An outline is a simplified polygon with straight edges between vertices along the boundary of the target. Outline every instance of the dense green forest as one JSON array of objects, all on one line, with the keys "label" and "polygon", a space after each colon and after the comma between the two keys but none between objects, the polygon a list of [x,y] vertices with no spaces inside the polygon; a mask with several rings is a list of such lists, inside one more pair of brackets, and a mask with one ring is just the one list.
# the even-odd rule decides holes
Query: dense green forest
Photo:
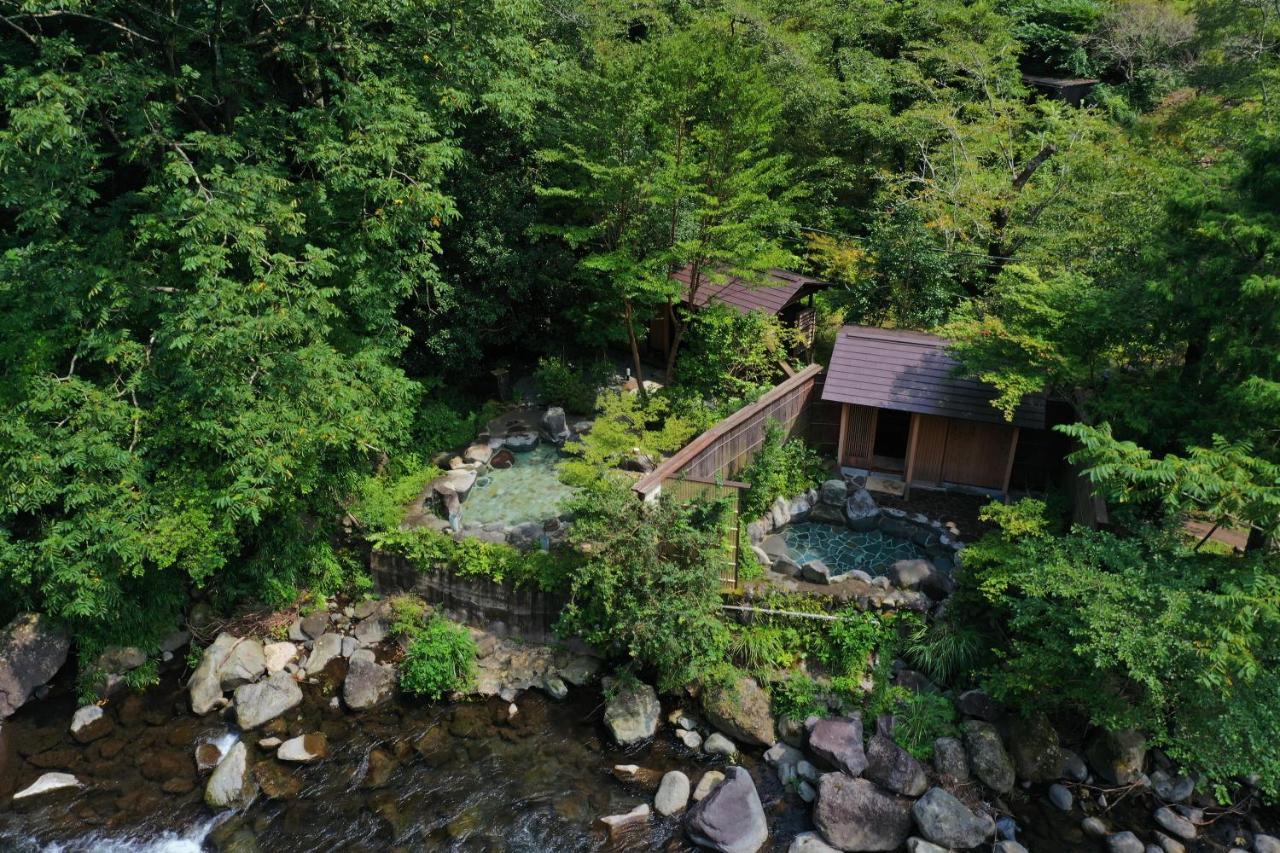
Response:
[{"label": "dense green forest", "polygon": [[[352,502],[375,474],[469,440],[496,385],[493,372],[630,357],[652,314],[676,295],[670,270],[798,268],[836,283],[821,306],[825,330],[852,321],[944,331],[972,373],[997,385],[1003,406],[1044,388],[1072,404],[1079,459],[1114,505],[1111,533],[1065,529],[1038,504],[996,511],[1001,531],[972,548],[973,585],[960,591],[943,642],[980,644],[999,694],[1162,732],[1170,751],[1224,779],[1265,765],[1270,794],[1280,791],[1280,752],[1273,739],[1280,700],[1280,57],[1280,8],[1268,0],[750,0],[742,3],[555,0],[196,2],[0,0],[0,624],[21,609],[44,610],[69,624],[84,656],[116,642],[154,647],[199,593],[220,604],[290,602],[301,592],[362,583],[360,551],[344,547]],[[725,399],[748,396],[766,355],[752,346],[772,330],[737,329],[680,321],[671,360],[656,375]],[[1245,554],[1225,555],[1177,534],[1188,512],[1249,534]],[[1079,109],[1027,87],[1023,74],[1100,79]],[[691,431],[707,412],[669,398]]]}]

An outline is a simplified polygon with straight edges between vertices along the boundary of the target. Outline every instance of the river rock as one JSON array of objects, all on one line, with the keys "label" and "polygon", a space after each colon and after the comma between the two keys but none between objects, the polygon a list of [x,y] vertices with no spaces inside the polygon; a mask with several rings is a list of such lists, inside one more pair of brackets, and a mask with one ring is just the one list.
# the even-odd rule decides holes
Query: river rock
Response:
[{"label": "river rock", "polygon": [[615,837],[627,827],[641,823],[647,823],[651,812],[648,803],[642,803],[626,813],[611,815],[600,818],[600,823],[604,824],[608,830],[611,838]]},{"label": "river rock", "polygon": [[369,648],[382,642],[388,635],[390,628],[390,623],[387,619],[377,616],[373,616],[360,621],[353,630],[352,634],[361,648]]},{"label": "river rock", "polygon": [[394,666],[377,663],[374,653],[368,649],[360,649],[351,656],[348,672],[343,683],[343,699],[351,710],[365,710],[377,706],[390,699],[394,694],[396,682],[396,674]]},{"label": "river rock", "polygon": [[734,685],[717,687],[704,692],[703,703],[707,719],[712,725],[736,741],[762,747],[769,747],[776,741],[775,728],[768,696],[753,678],[745,676],[738,679]]},{"label": "river rock", "polygon": [[197,771],[201,773],[207,772],[215,768],[221,762],[223,755],[222,750],[217,744],[210,742],[204,742],[197,745],[195,752],[195,760]]},{"label": "river rock", "polygon": [[708,754],[729,757],[736,755],[738,751],[736,746],[729,738],[718,732],[714,732],[705,741],[703,745],[703,751]]},{"label": "river rock", "polygon": [[1157,769],[1150,774],[1151,787],[1161,799],[1169,803],[1178,803],[1186,801],[1194,793],[1195,785],[1195,778],[1179,775],[1171,775],[1163,770]]},{"label": "river rock", "polygon": [[703,739],[699,732],[681,729],[676,732],[677,737],[685,747],[691,750],[699,750],[703,745]]},{"label": "river rock", "polygon": [[515,464],[515,457],[512,451],[504,448],[495,452],[491,458],[489,464],[493,469],[502,470],[510,468]]},{"label": "river rock", "polygon": [[891,851],[901,847],[910,833],[912,822],[910,801],[890,795],[867,780],[853,778],[843,773],[828,773],[821,778],[818,788],[818,798],[813,815],[814,822],[826,841],[839,849],[847,851]]},{"label": "river rock", "polygon": [[656,790],[661,780],[661,775],[658,771],[632,764],[625,765],[614,765],[612,772],[615,778],[625,783],[633,783],[639,785],[648,790]]},{"label": "river rock", "polygon": [[994,845],[993,849],[993,853],[1028,853],[1027,849],[1021,844],[1012,840],[1001,840]]},{"label": "river rock", "polygon": [[287,712],[301,703],[303,698],[302,691],[291,675],[279,671],[260,682],[239,686],[234,693],[237,722],[242,729],[252,729]]},{"label": "river rock", "polygon": [[677,770],[666,773],[663,777],[655,797],[654,808],[660,815],[669,816],[684,810],[688,803],[690,795],[690,781],[684,773]]},{"label": "river rock", "polygon": [[1089,776],[1088,767],[1082,758],[1074,752],[1064,748],[1062,752],[1064,757],[1063,770],[1063,778],[1075,782],[1085,782]]},{"label": "river rock", "polygon": [[1118,785],[1127,785],[1137,781],[1142,776],[1146,753],[1146,738],[1137,730],[1123,730],[1118,732],[1100,731],[1089,743],[1086,749],[1086,758],[1095,771],[1106,781]]},{"label": "river rock", "polygon": [[1280,839],[1270,835],[1258,833],[1254,836],[1253,845],[1254,853],[1280,853]]},{"label": "river rock", "polygon": [[205,790],[204,801],[209,807],[217,809],[244,806],[252,799],[255,788],[249,766],[247,749],[243,742],[238,742],[228,750],[225,758],[220,762],[211,775]]},{"label": "river rock", "polygon": [[218,668],[219,685],[222,691],[234,690],[240,686],[254,681],[266,672],[265,658],[262,644],[257,639],[243,638],[237,640],[229,649],[227,654]]},{"label": "river rock", "polygon": [[63,772],[49,772],[43,774],[32,784],[14,794],[12,800],[17,801],[70,788],[81,787],[82,783],[72,774]]},{"label": "river rock", "polygon": [[22,613],[9,622],[0,636],[0,720],[9,717],[29,699],[36,689],[51,680],[66,661],[70,647],[70,640],[66,633],[43,614]]},{"label": "river rock", "polygon": [[78,709],[73,716],[70,729],[72,735],[79,743],[89,743],[110,733],[114,727],[114,720],[104,712],[103,708],[97,705],[87,705]]},{"label": "river rock", "polygon": [[867,765],[863,773],[864,777],[893,792],[912,797],[920,796],[928,787],[926,773],[921,763],[891,739],[892,717],[887,715],[878,720],[877,731],[868,744],[866,750]]},{"label": "river rock", "polygon": [[204,651],[200,662],[188,682],[192,712],[200,717],[212,710],[222,702],[223,694],[220,678],[220,669],[235,645],[239,642],[239,638],[226,633],[220,633]]},{"label": "river rock", "polygon": [[819,501],[823,504],[834,507],[840,507],[848,498],[848,487],[844,479],[830,479],[823,482],[819,489]]},{"label": "river rock", "polygon": [[1167,806],[1163,806],[1155,811],[1153,815],[1154,820],[1167,832],[1172,835],[1187,841],[1194,840],[1198,833],[1196,826],[1191,820],[1175,812]]},{"label": "river rock", "polygon": [[977,847],[995,832],[995,823],[987,814],[976,814],[950,793],[941,787],[932,788],[912,806],[912,815],[921,834],[928,840],[943,847],[963,849]]},{"label": "river rock", "polygon": [[909,853],[949,853],[948,848],[941,847],[924,839],[916,837],[910,837],[906,843],[906,848]]},{"label": "river rock", "polygon": [[692,794],[692,799],[696,802],[700,801],[710,794],[715,787],[724,781],[725,777],[724,773],[718,770],[707,770],[701,777]]},{"label": "river rock", "polygon": [[999,719],[1003,714],[1002,709],[986,692],[979,689],[971,689],[961,693],[957,700],[957,709],[965,716],[993,722]]},{"label": "river rock", "polygon": [[811,583],[823,585],[827,585],[832,582],[832,578],[830,569],[822,560],[818,559],[807,562],[800,567],[799,576],[801,580]]},{"label": "river rock", "polygon": [[961,726],[973,773],[986,785],[994,791],[1003,794],[1012,790],[1015,780],[1015,773],[1013,765],[1005,750],[999,734],[993,724],[979,720],[968,720]]},{"label": "river rock", "polygon": [[686,824],[686,834],[696,845],[725,853],[754,853],[764,845],[768,838],[768,827],[763,808],[751,776],[744,768],[735,766],[726,769],[724,780],[690,810]]},{"label": "river rock", "polygon": [[1080,825],[1082,832],[1086,835],[1097,838],[1105,837],[1108,833],[1107,825],[1100,819],[1094,816],[1083,819]]},{"label": "river rock", "polygon": [[1010,726],[1009,751],[1018,778],[1035,783],[1054,781],[1061,778],[1065,762],[1065,756],[1060,748],[1058,734],[1044,714],[1035,714],[1029,717],[1015,717]]},{"label": "river rock", "polygon": [[1058,783],[1053,783],[1048,790],[1048,799],[1054,806],[1064,812],[1068,812],[1072,809],[1074,802],[1073,796],[1069,789]]},{"label": "river rock", "polygon": [[817,832],[807,832],[796,835],[786,853],[840,853],[836,849],[827,844]]},{"label": "river rock", "polygon": [[861,714],[855,713],[849,717],[819,719],[810,729],[808,741],[810,751],[822,764],[852,776],[859,776],[868,764],[863,744],[863,731]]},{"label": "river rock", "polygon": [[602,683],[607,698],[604,719],[606,725],[617,742],[623,745],[635,743],[654,736],[661,712],[661,708],[656,692],[652,686],[643,683],[625,682],[607,677]]},{"label": "river rock", "polygon": [[279,760],[297,763],[314,763],[327,757],[328,753],[327,737],[322,733],[312,733],[299,736],[283,742],[277,749],[276,756]]},{"label": "river rock", "polygon": [[970,774],[967,755],[962,744],[958,739],[950,737],[940,737],[935,740],[933,762],[935,769],[939,775],[950,778],[958,782],[968,781]]},{"label": "river rock", "polygon": [[298,653],[298,647],[292,642],[286,641],[282,642],[276,642],[264,645],[263,650],[266,673],[271,674],[284,670],[287,665],[294,660]]},{"label": "river rock", "polygon": [[1106,842],[1109,853],[1145,853],[1145,846],[1130,830],[1108,835]]},{"label": "river rock", "polygon": [[302,780],[287,767],[277,762],[261,761],[254,764],[252,776],[258,790],[268,799],[277,800],[293,799],[301,792]]},{"label": "river rock", "polygon": [[316,639],[304,666],[309,676],[318,676],[329,662],[341,656],[342,652],[343,635],[339,633],[327,632]]},{"label": "river rock", "polygon": [[487,442],[477,442],[467,447],[463,455],[463,459],[468,463],[488,464],[492,457],[493,451]]}]

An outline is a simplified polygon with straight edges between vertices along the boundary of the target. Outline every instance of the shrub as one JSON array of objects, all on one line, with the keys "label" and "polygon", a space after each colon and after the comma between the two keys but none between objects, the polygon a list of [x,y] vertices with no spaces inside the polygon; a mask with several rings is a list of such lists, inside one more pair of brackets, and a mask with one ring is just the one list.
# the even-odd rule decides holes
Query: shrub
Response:
[{"label": "shrub", "polygon": [[400,666],[399,684],[405,692],[437,700],[453,692],[464,689],[470,684],[474,674],[476,653],[476,644],[467,630],[438,616],[432,616],[412,637]]},{"label": "shrub", "polygon": [[692,321],[686,346],[682,349],[677,366],[677,379],[680,386],[704,398],[736,407],[758,396],[771,385],[780,374],[779,361],[788,357],[788,350],[803,342],[799,332],[785,325],[775,317],[759,311],[743,313],[724,305],[712,304],[697,313]]},{"label": "shrub", "polygon": [[590,485],[598,478],[611,475],[620,464],[633,457],[637,450],[657,461],[661,456],[682,446],[694,433],[693,426],[680,417],[670,413],[669,403],[665,397],[651,395],[645,404],[637,395],[610,391],[601,394],[596,404],[599,412],[591,431],[579,441],[567,445],[565,449],[575,457],[565,461],[561,469],[561,478],[569,484],[581,487]]},{"label": "shrub", "polygon": [[541,358],[533,377],[543,399],[550,404],[560,405],[572,413],[585,414],[593,412],[603,371],[597,367],[577,368],[561,357],[554,356]]},{"label": "shrub", "polygon": [[471,538],[455,540],[451,535],[426,528],[388,530],[369,536],[370,541],[379,549],[401,555],[417,568],[425,570],[447,569],[462,577],[480,577],[499,583],[510,582],[518,587],[533,586],[545,591],[562,587],[580,559],[575,551],[563,548],[523,551],[503,543],[490,543]]},{"label": "shrub", "polygon": [[955,735],[956,712],[950,699],[941,694],[922,692],[917,693],[900,688],[892,688],[892,694],[895,701],[893,712],[895,720],[893,738],[896,743],[918,759],[926,761],[932,758],[934,741],[939,737]]},{"label": "shrub", "polygon": [[773,712],[779,716],[786,716],[793,720],[802,721],[813,715],[824,716],[828,710],[825,702],[820,699],[818,686],[811,677],[803,674],[793,674],[771,685],[771,704]]},{"label": "shrub", "polygon": [[777,497],[790,497],[805,491],[819,483],[825,475],[825,466],[820,456],[799,439],[785,440],[783,427],[771,420],[767,425],[763,442],[752,461],[744,470],[740,477],[751,485],[743,497],[742,512],[745,518],[754,519],[764,514]]},{"label": "shrub", "polygon": [[730,654],[736,663],[752,675],[766,676],[779,669],[785,669],[794,663],[795,657],[787,647],[786,638],[781,630],[769,626],[759,625],[748,625],[732,630],[728,648]]}]

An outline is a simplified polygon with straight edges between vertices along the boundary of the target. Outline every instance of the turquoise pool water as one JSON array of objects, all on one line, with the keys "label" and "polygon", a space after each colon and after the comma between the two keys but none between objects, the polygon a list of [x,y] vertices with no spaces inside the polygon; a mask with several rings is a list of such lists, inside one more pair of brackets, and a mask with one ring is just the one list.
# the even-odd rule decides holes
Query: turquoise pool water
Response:
[{"label": "turquoise pool water", "polygon": [[812,522],[804,522],[789,525],[782,530],[781,535],[786,545],[788,557],[799,566],[818,559],[827,565],[833,576],[859,569],[873,576],[885,574],[890,566],[898,560],[915,559],[924,556],[920,548],[911,541],[886,534],[878,530],[860,532],[829,524]]},{"label": "turquoise pool water", "polygon": [[509,526],[532,521],[541,521],[556,517],[560,513],[562,503],[576,491],[558,479],[558,467],[564,457],[556,447],[541,445],[531,451],[514,454],[515,461],[511,468],[493,470],[479,477],[462,506],[461,522],[487,524],[500,522]]}]

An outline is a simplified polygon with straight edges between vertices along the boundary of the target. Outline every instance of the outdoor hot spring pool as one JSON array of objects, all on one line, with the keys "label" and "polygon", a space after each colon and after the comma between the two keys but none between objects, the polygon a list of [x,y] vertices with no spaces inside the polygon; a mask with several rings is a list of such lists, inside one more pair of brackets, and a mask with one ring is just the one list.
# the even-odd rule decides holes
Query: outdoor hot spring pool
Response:
[{"label": "outdoor hot spring pool", "polygon": [[513,454],[514,462],[511,467],[491,470],[479,477],[463,504],[461,516],[464,522],[484,525],[498,523],[509,526],[554,518],[562,511],[562,503],[576,491],[559,480],[558,472],[565,455],[553,446],[539,446],[527,452]]},{"label": "outdoor hot spring pool", "polygon": [[925,557],[923,550],[912,541],[885,533],[877,529],[865,532],[851,530],[846,527],[817,522],[802,522],[789,525],[779,533],[786,547],[787,557],[799,566],[820,559],[830,570],[832,575],[840,575],[855,570],[860,570],[872,576],[883,575],[895,561]]}]

